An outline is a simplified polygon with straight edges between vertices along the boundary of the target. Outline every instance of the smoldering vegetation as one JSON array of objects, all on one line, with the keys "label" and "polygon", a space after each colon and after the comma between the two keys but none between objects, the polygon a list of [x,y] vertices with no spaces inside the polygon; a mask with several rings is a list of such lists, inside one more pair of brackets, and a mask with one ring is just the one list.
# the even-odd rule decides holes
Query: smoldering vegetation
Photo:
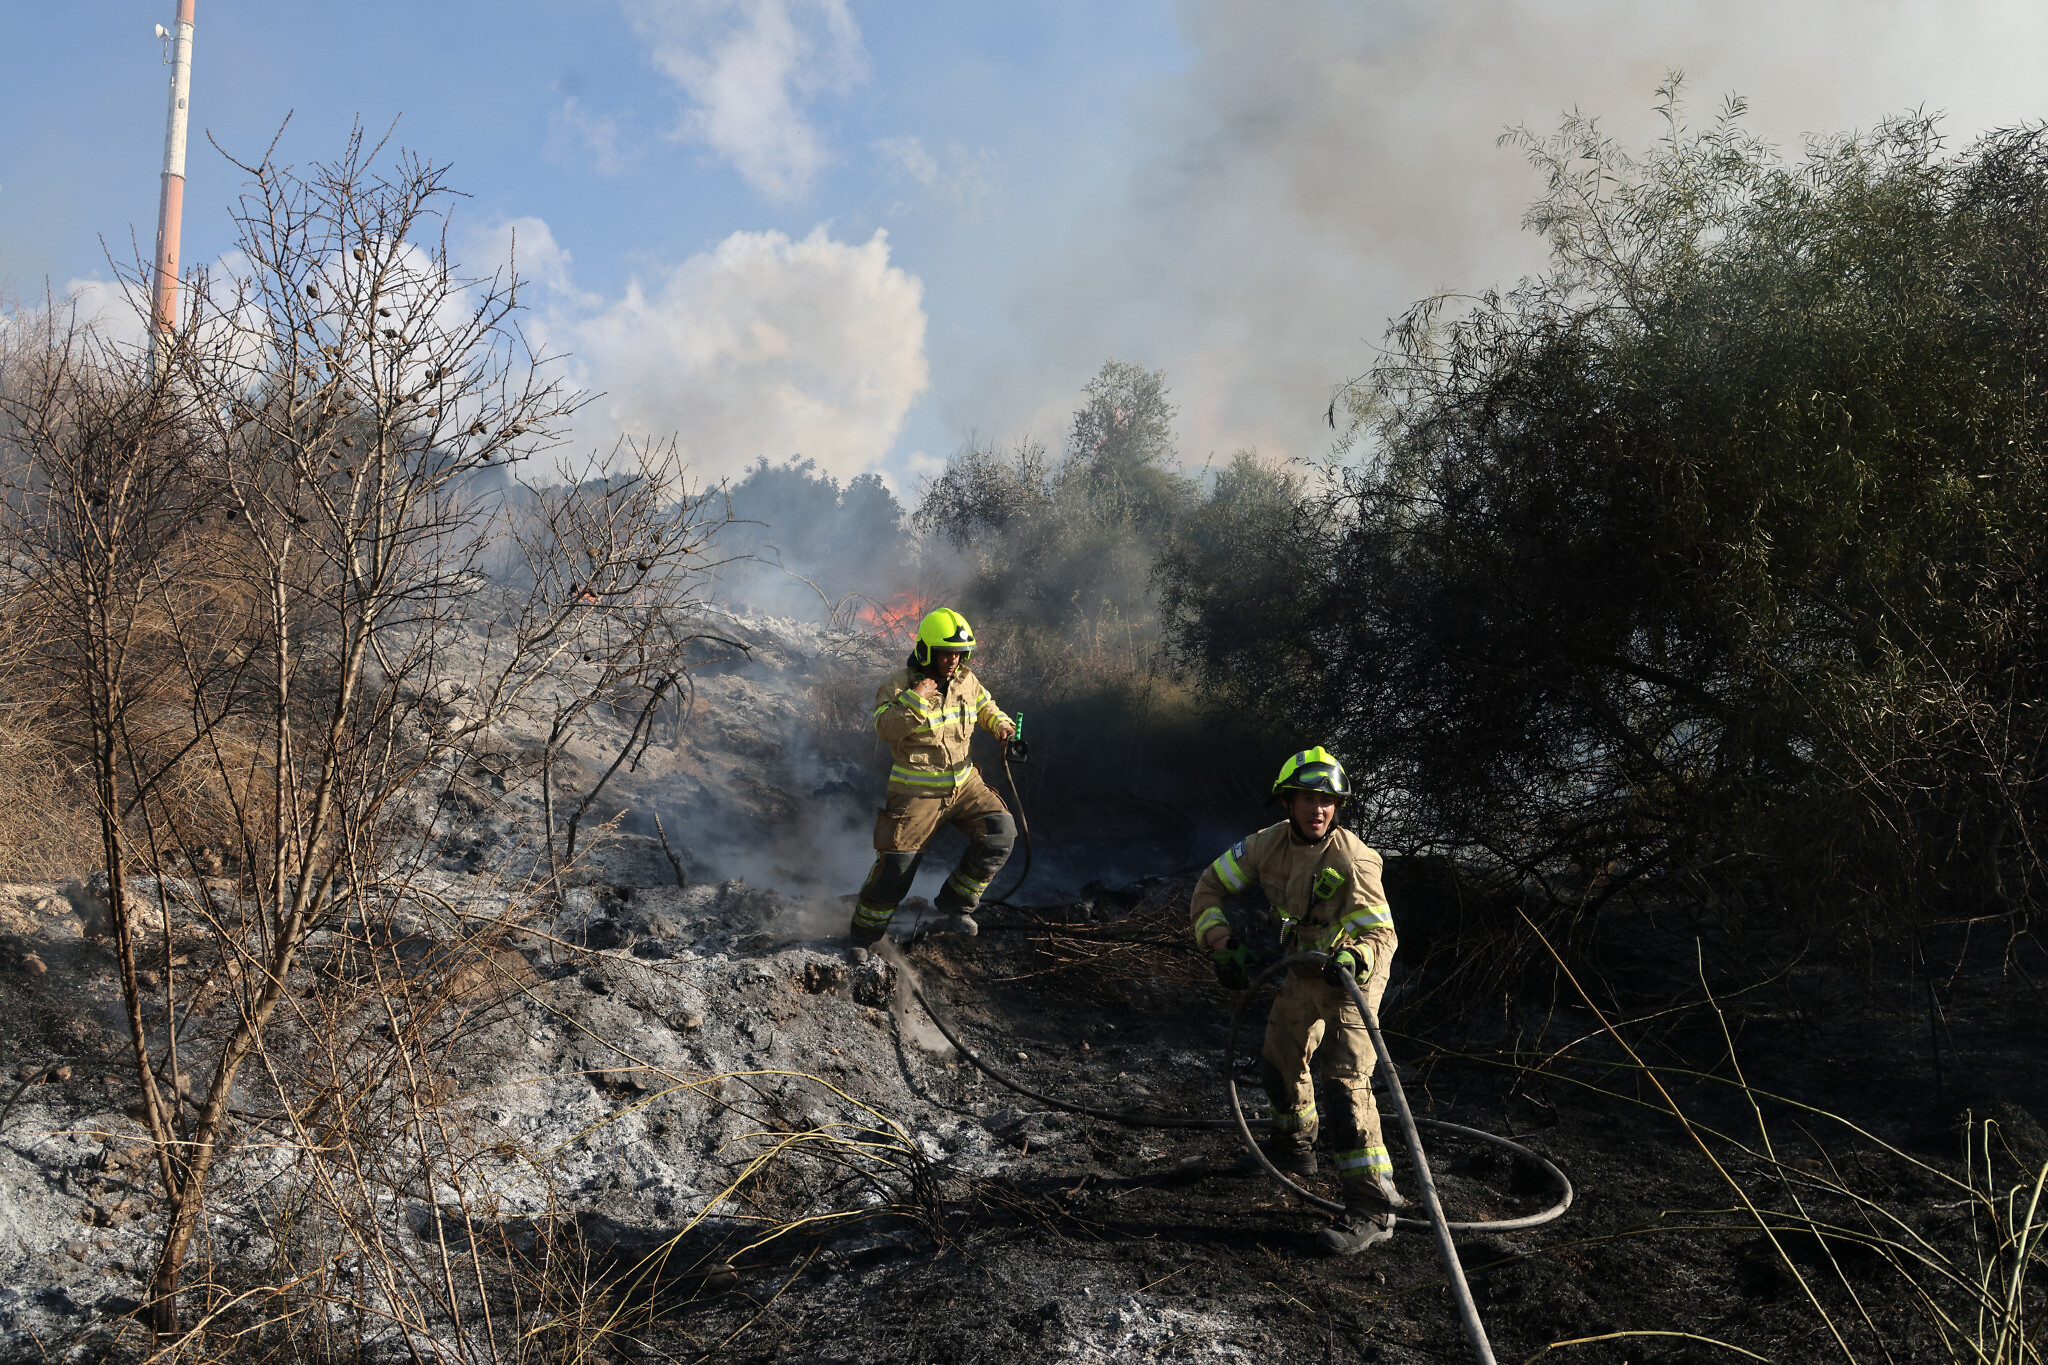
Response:
[{"label": "smoldering vegetation", "polygon": [[[1346,818],[1390,855],[1412,979],[1411,1024],[1517,1068],[1529,1064],[1524,1004],[1574,1001],[1646,1104],[1689,1126],[1688,1106],[1611,1006],[1633,1000],[1678,1068],[1739,1067],[1738,1050],[1669,1021],[1715,1019],[1724,993],[1779,990],[1793,962],[1870,965],[1871,998],[1921,1021],[1893,1063],[1916,1078],[1872,1124],[1973,1137],[1971,1172],[2044,1101],[2028,1071],[1957,1069],[1955,1030],[1973,1009],[1993,1036],[2028,1012],[1996,990],[1966,1006],[1989,938],[2011,991],[2032,991],[2043,961],[2034,926],[2042,885],[2044,465],[2036,395],[2048,250],[2048,164],[2041,128],[2010,129],[1951,150],[1931,118],[1905,117],[1786,156],[1746,133],[1739,100],[1697,128],[1669,89],[1667,140],[1635,155],[1576,117],[1553,135],[1515,134],[1545,188],[1527,221],[1552,246],[1552,270],[1505,293],[1430,298],[1394,324],[1383,360],[1334,393],[1332,458],[1292,467],[1246,452],[1189,470],[1176,452],[1166,376],[1112,361],[1095,377],[1058,443],[969,444],[920,492],[908,522],[957,555],[950,594],[989,638],[989,673],[1046,718],[1047,764],[1037,806],[1096,815],[1157,801],[1190,831],[1224,811],[1240,824],[1273,756],[1318,741],[1345,757],[1364,792]],[[2034,1357],[2033,1212],[2014,1212],[1972,1274],[2003,1285],[2012,1314],[1960,1333],[1935,1310],[1921,1338],[1816,1291],[1778,1229],[1815,1224],[1793,1190],[1758,1217],[1765,1242],[1838,1352],[1932,1351],[1985,1359]],[[1660,1004],[1630,983],[1663,916],[1681,916],[1702,961]],[[2022,1141],[1979,1195],[2026,1205],[2043,1167]],[[1893,1229],[1865,1242],[1917,1294],[1927,1268],[1891,1255]],[[1719,1165],[1745,1203],[1756,1189]]]},{"label": "smoldering vegetation", "polygon": [[775,465],[763,457],[728,489],[735,518],[722,540],[734,558],[721,572],[721,596],[756,610],[839,623],[901,624],[881,615],[902,594],[916,598],[925,558],[905,531],[902,505],[875,474],[858,475],[844,485],[800,456]]},{"label": "smoldering vegetation", "polygon": [[[510,277],[465,278],[439,239],[451,193],[440,167],[353,140],[338,160],[303,171],[252,163],[236,216],[247,275],[194,281],[185,325],[144,356],[71,324],[59,309],[9,318],[0,405],[4,412],[5,726],[23,798],[8,808],[0,855],[9,878],[68,881],[11,912],[9,967],[23,976],[20,1086],[125,1075],[125,1118],[82,1106],[135,1198],[100,1203],[89,1225],[143,1233],[149,1250],[119,1267],[141,1292],[109,1327],[108,1349],[137,1349],[128,1327],[168,1355],[402,1353],[412,1334],[459,1340],[507,1294],[554,1295],[549,1217],[527,1240],[541,1260],[430,1288],[418,1238],[490,1143],[445,1108],[460,1088],[450,1069],[511,1000],[532,1001],[537,955],[567,911],[579,951],[602,938],[570,893],[593,875],[592,853],[623,838],[606,786],[637,763],[707,647],[734,648],[703,601],[724,506],[658,445],[579,455],[543,479],[530,476],[579,402],[522,343]],[[525,1325],[506,1338],[485,1327],[488,1353],[578,1350]],[[224,1204],[253,1219],[261,1249],[222,1234]],[[463,1221],[458,1257],[480,1274],[475,1225]],[[508,1138],[495,1160],[514,1187],[523,1149]],[[54,959],[64,975],[51,996],[33,990]],[[546,1187],[554,1169],[541,1157],[524,1166]],[[30,1151],[80,1136],[42,1132]],[[249,1194],[262,1169],[283,1184]]]},{"label": "smoldering vegetation", "polygon": [[[905,507],[869,475],[842,486],[804,462],[761,463],[729,488],[734,523],[723,543],[748,548],[751,558],[721,574],[720,599],[764,613],[786,612],[858,633],[906,655],[920,615],[938,605],[954,605],[973,620],[979,641],[974,664],[1006,711],[1023,716],[1033,759],[1004,775],[993,746],[980,759],[992,780],[1014,779],[1033,823],[1035,864],[1053,888],[1131,879],[1197,864],[1259,814],[1259,797],[1280,754],[1301,745],[1269,723],[1264,707],[1220,713],[1200,695],[1200,676],[1174,653],[1160,608],[1160,566],[1169,548],[1207,524],[1252,519],[1283,526],[1302,479],[1245,451],[1219,473],[1180,455],[1167,375],[1111,359],[1086,386],[1055,451],[1031,437],[1006,447],[970,439]],[[867,655],[868,671],[824,669],[818,681],[815,743],[826,760],[862,773],[881,774],[887,757],[865,720],[877,682]]]},{"label": "smoldering vegetation", "polygon": [[[2045,1152],[2017,1135],[2037,1131],[2039,926],[2047,648],[2039,607],[2048,476],[2038,402],[2048,245],[2048,130],[2016,127],[1951,150],[1930,117],[1904,117],[1785,156],[1746,132],[1738,100],[1703,127],[1687,126],[1676,88],[1663,92],[1668,138],[1634,155],[1576,116],[1553,135],[1513,134],[1545,185],[1526,222],[1550,242],[1552,269],[1506,293],[1430,298],[1395,323],[1384,359],[1338,392],[1339,457],[1267,515],[1196,526],[1163,556],[1158,580],[1175,655],[1220,708],[1260,707],[1354,763],[1366,794],[1347,817],[1419,878],[1399,922],[1421,995],[1408,1018],[1445,1057],[1548,1070],[1592,1038],[1606,1081],[1679,1125],[1753,1228],[1812,1331],[1807,1343],[1680,1318],[1696,1358],[1732,1350],[1848,1358],[2037,1359],[2042,1332],[2034,1247]],[[1869,1293],[1925,1294],[1936,1265],[1903,1248],[1940,1219],[1900,1172],[1869,1184],[1842,1178],[1844,1159],[1924,1165],[1927,1152],[2007,1213],[1965,1271],[2006,1305],[1965,1325],[1933,1307],[1910,1323],[1870,1312]],[[1548,997],[1587,1010],[1584,1040],[1531,1048],[1524,1009]],[[1748,1020],[1800,1021],[1745,1057],[1721,1000],[1757,992]],[[1613,1321],[1574,1349],[1640,1351],[1665,1327]],[[1878,1055],[1826,1041],[1850,1017],[1886,1034]],[[1780,1165],[1793,1128],[1825,1178],[1810,1186]],[[1888,1073],[1881,1103],[1851,1092],[1870,1066]],[[1858,1249],[1815,1250],[1844,1226]],[[1844,998],[1861,963],[1863,1001]]]},{"label": "smoldering vegetation", "polygon": [[[1946,150],[1932,121],[1908,118],[1786,158],[1745,135],[1738,106],[1692,130],[1670,93],[1670,138],[1633,156],[1581,119],[1521,142],[1545,187],[1530,216],[1554,268],[1510,293],[1425,301],[1329,407],[1337,451],[1319,464],[1181,451],[1169,375],[1109,360],[1055,434],[964,446],[905,496],[789,458],[706,489],[660,445],[591,453],[558,447],[577,402],[522,345],[510,279],[468,280],[437,243],[449,188],[437,167],[361,146],[304,174],[255,163],[240,213],[247,278],[206,281],[160,366],[50,315],[14,315],[1,335],[0,986],[20,1020],[0,1122],[16,1269],[0,1300],[10,1351],[83,1358],[334,1360],[1445,1358],[1460,1349],[1419,1235],[1398,1256],[1310,1260],[1305,1214],[1231,1174],[1234,1137],[1157,1135],[1076,1118],[1002,1092],[932,1035],[912,986],[1034,1087],[1102,1108],[1220,1114],[1227,999],[1184,943],[1189,878],[1254,822],[1279,757],[1312,742],[1337,750],[1361,791],[1345,817],[1384,851],[1402,945],[1386,1019],[1424,1112],[1522,1136],[1580,1180],[1573,1221],[1465,1247],[1500,1358],[2039,1361],[2042,1132],[2040,880],[2042,453],[2035,415],[2048,252],[2048,159],[2033,128]],[[987,935],[849,955],[838,942],[886,765],[870,725],[873,686],[940,602],[975,620],[981,672],[1034,746],[1014,776],[1036,837],[1030,894],[989,910]],[[1520,1168],[1451,1144],[1432,1155],[1464,1215],[1513,1216],[1543,1197]]]}]

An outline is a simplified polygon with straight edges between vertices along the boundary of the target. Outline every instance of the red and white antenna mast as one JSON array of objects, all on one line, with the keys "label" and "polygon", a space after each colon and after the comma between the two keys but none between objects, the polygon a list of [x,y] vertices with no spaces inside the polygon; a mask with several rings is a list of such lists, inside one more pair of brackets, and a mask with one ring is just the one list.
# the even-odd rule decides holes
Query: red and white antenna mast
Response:
[{"label": "red and white antenna mast", "polygon": [[160,366],[168,359],[168,343],[175,326],[180,259],[180,240],[185,170],[195,0],[178,0],[177,19],[172,37],[171,76],[153,281],[150,335],[152,351]]}]

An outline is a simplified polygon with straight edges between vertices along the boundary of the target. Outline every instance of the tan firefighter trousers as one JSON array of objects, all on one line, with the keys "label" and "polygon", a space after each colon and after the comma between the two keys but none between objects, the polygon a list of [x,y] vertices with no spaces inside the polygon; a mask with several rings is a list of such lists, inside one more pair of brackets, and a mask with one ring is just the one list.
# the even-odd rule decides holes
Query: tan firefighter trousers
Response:
[{"label": "tan firefighter trousers", "polygon": [[[1312,1150],[1320,1126],[1310,1059],[1315,1057],[1332,1096],[1331,1133],[1338,1172],[1347,1195],[1376,1196],[1379,1176],[1393,1174],[1370,1081],[1376,1058],[1363,1018],[1344,987],[1327,983],[1315,967],[1295,967],[1287,973],[1269,1016],[1261,1055],[1261,1079],[1273,1107],[1275,1142]],[[1360,986],[1375,1013],[1386,989],[1391,953]]]},{"label": "tan firefighter trousers", "polygon": [[977,769],[952,793],[930,795],[891,791],[877,819],[873,840],[878,855],[860,892],[853,919],[855,925],[876,929],[885,926],[909,890],[926,844],[942,825],[951,825],[969,838],[969,845],[934,901],[941,910],[971,911],[1008,858],[1015,841],[1016,823],[999,796],[981,778]]}]

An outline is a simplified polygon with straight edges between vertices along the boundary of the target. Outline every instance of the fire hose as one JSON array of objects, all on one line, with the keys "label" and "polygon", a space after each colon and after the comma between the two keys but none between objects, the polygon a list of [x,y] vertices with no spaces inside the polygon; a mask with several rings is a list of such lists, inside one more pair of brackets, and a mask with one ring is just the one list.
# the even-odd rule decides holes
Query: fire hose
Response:
[{"label": "fire hose", "polygon": [[[1339,972],[1339,978],[1365,1021],[1376,1055],[1376,1065],[1392,1099],[1417,1176],[1424,1206],[1469,1346],[1480,1365],[1495,1365],[1495,1358],[1452,1239],[1453,1225],[1446,1220],[1414,1117],[1385,1044],[1377,1016],[1351,972]],[[1237,1089],[1234,1061],[1237,1026],[1250,993],[1285,968],[1299,964],[1321,968],[1327,959],[1321,953],[1308,952],[1289,955],[1265,967],[1241,998],[1232,1020],[1230,1060],[1225,1072],[1234,1117],[1246,1146],[1266,1172],[1296,1194],[1320,1206],[1341,1212],[1344,1206],[1319,1197],[1295,1184],[1276,1168],[1252,1136]],[[1564,1195],[1551,1209],[1530,1218],[1456,1225],[1461,1230],[1479,1228],[1500,1231],[1543,1224],[1563,1214],[1574,1196],[1569,1180],[1556,1165],[1507,1139],[1473,1129],[1432,1121],[1422,1121],[1494,1143],[1535,1161],[1559,1183]],[[1418,1220],[1397,1217],[1397,1224],[1415,1226]]]},{"label": "fire hose", "polygon": [[[1376,1016],[1354,976],[1347,972],[1338,975],[1364,1020],[1375,1054],[1377,1071],[1390,1097],[1419,1183],[1425,1218],[1395,1216],[1396,1226],[1431,1229],[1473,1358],[1481,1365],[1495,1365],[1495,1357],[1456,1250],[1454,1232],[1506,1232],[1544,1225],[1562,1216],[1575,1198],[1571,1182],[1559,1166],[1511,1139],[1447,1121],[1414,1117]],[[967,1045],[913,979],[910,991],[945,1038],[975,1068],[1009,1090],[1055,1109],[1133,1127],[1168,1129],[1236,1129],[1258,1166],[1289,1191],[1310,1204],[1341,1215],[1347,1206],[1304,1189],[1276,1167],[1252,1135],[1253,1125],[1270,1126],[1270,1120],[1252,1120],[1245,1115],[1236,1079],[1236,1052],[1245,1010],[1257,991],[1282,971],[1298,965],[1321,968],[1326,960],[1322,953],[1304,952],[1281,957],[1265,966],[1240,995],[1232,1014],[1222,1062],[1232,1113],[1230,1120],[1132,1113],[1076,1104],[1030,1089],[985,1061]],[[1444,1213],[1418,1129],[1426,1127],[1492,1145],[1528,1161],[1545,1173],[1562,1193],[1555,1202],[1539,1213],[1511,1219],[1452,1222]],[[1011,765],[1029,758],[1019,713],[1016,730],[1002,748],[1003,768],[1024,843],[1024,862],[1019,878],[1001,898],[987,898],[982,904],[1016,907],[1014,900],[1030,875],[1032,854],[1030,830]]]},{"label": "fire hose", "polygon": [[[1462,1125],[1413,1116],[1374,1012],[1354,979],[1344,973],[1343,980],[1367,1026],[1376,1053],[1376,1069],[1390,1096],[1419,1181],[1426,1218],[1396,1217],[1396,1226],[1431,1229],[1474,1357],[1483,1365],[1494,1365],[1494,1357],[1455,1249],[1453,1233],[1518,1231],[1553,1222],[1569,1208],[1575,1195],[1569,1178],[1556,1164],[1513,1140]],[[1450,1221],[1445,1217],[1419,1133],[1424,1127],[1493,1145],[1536,1165],[1562,1192],[1551,1206],[1535,1214],[1504,1220]],[[1285,956],[1267,965],[1241,994],[1232,1013],[1223,1061],[1233,1117],[1227,1120],[1106,1110],[1065,1101],[1027,1087],[984,1060],[963,1039],[914,981],[910,990],[948,1042],[978,1070],[1007,1089],[1055,1109],[1133,1127],[1169,1129],[1236,1129],[1259,1166],[1293,1194],[1315,1206],[1341,1214],[1346,1206],[1302,1188],[1275,1167],[1251,1134],[1254,1126],[1269,1126],[1270,1122],[1246,1117],[1236,1082],[1236,1050],[1245,1011],[1257,990],[1281,971],[1295,965],[1323,965],[1324,955],[1311,952]]]},{"label": "fire hose", "polygon": [[[1015,719],[1016,729],[1009,740],[1003,742],[1001,751],[1004,776],[1021,834],[1024,857],[1019,878],[1001,897],[984,896],[978,904],[983,907],[994,906],[1022,909],[1014,900],[1029,877],[1032,864],[1032,842],[1029,825],[1011,765],[1028,761],[1029,745],[1021,738],[1023,715],[1020,711]],[[927,924],[925,911],[920,909],[915,926],[906,940],[913,945],[934,927]],[[978,934],[982,928],[968,918],[968,933]],[[917,860],[921,864],[923,855],[920,851]]]},{"label": "fire hose", "polygon": [[1012,763],[1025,763],[1029,756],[1029,745],[1022,739],[1024,715],[1020,710],[1014,721],[1015,728],[1010,739],[1002,744],[1002,758],[1004,777],[1015,808],[1023,846],[1024,860],[1018,879],[1000,899],[984,899],[984,904],[1016,908],[1014,900],[1030,876],[1032,861],[1032,841],[1028,822],[1012,769]]}]

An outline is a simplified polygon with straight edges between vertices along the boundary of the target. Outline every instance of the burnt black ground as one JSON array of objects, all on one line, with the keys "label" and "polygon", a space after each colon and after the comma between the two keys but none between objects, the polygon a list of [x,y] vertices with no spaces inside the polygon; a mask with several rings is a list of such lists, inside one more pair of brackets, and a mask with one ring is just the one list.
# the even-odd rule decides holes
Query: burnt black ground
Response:
[{"label": "burnt black ground", "polygon": [[[1999,922],[1928,927],[1918,939],[1795,933],[1771,913],[1616,901],[1562,945],[1582,985],[1658,1075],[1721,1164],[1761,1210],[1805,1212],[1851,1235],[1783,1231],[1775,1248],[1694,1140],[1509,908],[1455,916],[1394,884],[1404,938],[1384,1019],[1417,1112],[1515,1136],[1568,1170],[1579,1197],[1562,1221],[1528,1232],[1462,1237],[1461,1252],[1501,1361],[1527,1361],[1552,1343],[1625,1332],[1691,1332],[1781,1361],[1952,1360],[1898,1269],[1855,1237],[1854,1228],[1910,1229],[1970,1271],[1971,1212],[1957,1189],[1965,1117],[1994,1117],[2001,1185],[2048,1160],[2048,1069],[2042,1066],[2048,953]],[[968,1362],[1179,1360],[1431,1361],[1467,1359],[1430,1237],[1414,1230],[1356,1258],[1325,1260],[1308,1246],[1323,1217],[1236,1166],[1233,1134],[1139,1129],[1050,1111],[902,1040],[897,1075],[936,1107],[980,1118],[1023,1158],[999,1178],[973,1178],[937,1159],[931,1216],[786,1237],[743,1255],[732,1223],[688,1245],[693,1267],[735,1257],[734,1275],[682,1274],[642,1295],[611,1289],[621,1331],[583,1359]],[[930,938],[909,953],[925,989],[983,1054],[1033,1087],[1100,1107],[1208,1116],[1227,1113],[1219,1063],[1231,1001],[1185,942],[1186,881],[1158,881],[1037,912],[1079,932],[999,930],[1023,917],[997,910],[979,939]],[[120,1088],[118,1030],[103,946],[0,940],[0,1004],[14,1028],[6,1055],[73,1060],[78,1105]],[[1542,1206],[1547,1193],[1490,1149],[1430,1138],[1430,1156],[1454,1218],[1506,1217]],[[1562,1348],[1557,1357],[1599,1363],[1741,1359],[1684,1336],[1632,1336]],[[673,1230],[592,1223],[582,1229],[598,1272],[633,1267],[643,1246]],[[1735,1079],[1727,1038],[1758,1101],[1778,1165],[1760,1156],[1759,1115]],[[1253,1105],[1254,1027],[1240,1045],[1240,1081]],[[46,973],[22,965],[31,947],[48,958]],[[1872,1201],[1865,1221],[1841,1187]],[[1415,1185],[1395,1140],[1400,1183]]]},{"label": "burnt black ground", "polygon": [[[1430,1237],[1416,1230],[1352,1259],[1322,1259],[1308,1245],[1323,1220],[1261,1177],[1237,1174],[1234,1135],[1144,1130],[1046,1112],[959,1065],[928,1095],[962,1113],[1002,1116],[1031,1161],[1000,1181],[950,1181],[938,1224],[847,1251],[794,1244],[741,1264],[737,1288],[676,1303],[643,1338],[645,1356],[818,1362],[1269,1359],[1394,1362],[1468,1359]],[[1991,926],[1947,926],[1911,942],[1796,934],[1770,921],[1613,904],[1569,949],[1583,985],[1650,1065],[1757,1207],[1892,1232],[1908,1226],[1968,1267],[1969,1212],[1936,1171],[1960,1176],[1965,1119],[1994,1117],[2002,1183],[2048,1159],[2036,1113],[2048,1112],[2048,1073],[2041,1065],[2047,959],[2034,941]],[[1701,1149],[1525,931],[1505,973],[1458,975],[1471,946],[1468,935],[1419,933],[1404,947],[1384,1014],[1416,1112],[1516,1136],[1569,1171],[1579,1198],[1562,1221],[1529,1232],[1461,1237],[1461,1252],[1500,1361],[1525,1361],[1554,1342],[1619,1333],[1694,1333],[1780,1361],[1950,1359],[1896,1268],[1856,1239],[1783,1230],[1775,1248]],[[912,954],[926,986],[981,1051],[1032,1086],[1096,1106],[1201,1115],[1227,1114],[1219,1063],[1230,1001],[1180,939],[1186,884],[1157,884],[1129,911],[1109,900],[1046,914],[1114,918],[1099,930],[1143,943],[995,931],[974,940],[929,940]],[[1489,1149],[1425,1137],[1453,1218],[1512,1217],[1548,1202],[1537,1181]],[[1685,1337],[1636,1335],[1562,1348],[1568,1359],[1601,1362],[1739,1360],[1725,1348]],[[1728,1036],[1750,1087],[1848,1118],[1871,1137],[1787,1102],[1757,1101],[1779,1166],[1714,1134],[1760,1149],[1758,1110],[1733,1080]],[[1890,1210],[1902,1223],[1863,1222],[1836,1183]],[[1240,1047],[1240,1081],[1252,1103],[1253,1030]],[[1396,1138],[1401,1185],[1415,1184]]]}]

